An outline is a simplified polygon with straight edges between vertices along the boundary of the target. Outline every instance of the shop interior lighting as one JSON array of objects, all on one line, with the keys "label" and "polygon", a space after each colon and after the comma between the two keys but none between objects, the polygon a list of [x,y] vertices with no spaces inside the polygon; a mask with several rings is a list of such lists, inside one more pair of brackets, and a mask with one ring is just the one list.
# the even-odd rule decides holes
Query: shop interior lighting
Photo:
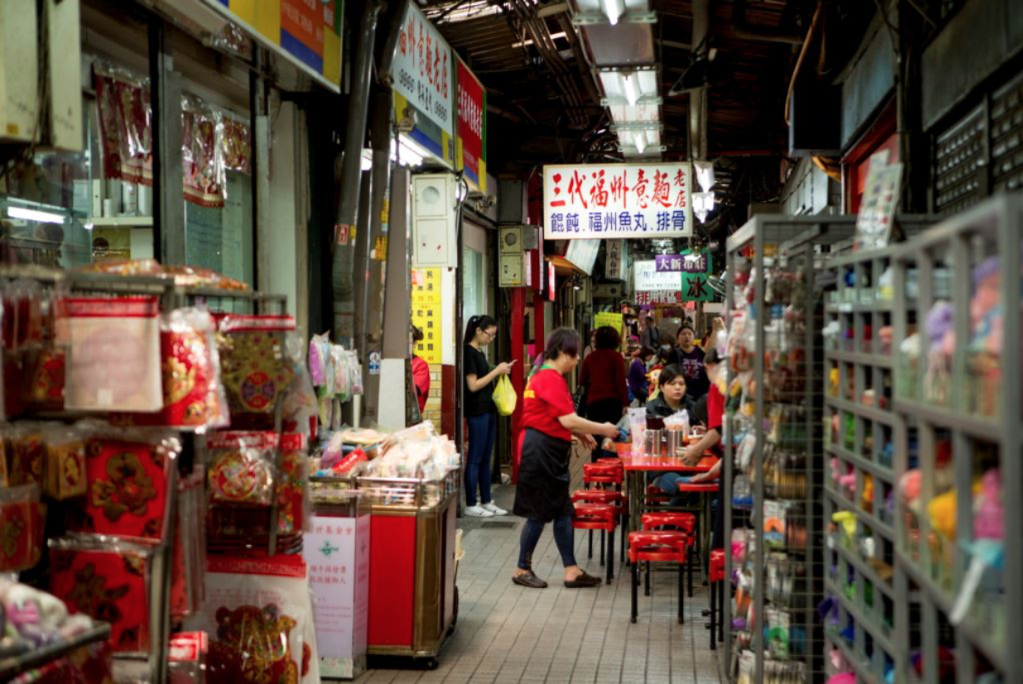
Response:
[{"label": "shop interior lighting", "polygon": [[639,154],[643,154],[647,146],[646,134],[642,131],[638,131],[633,134],[633,140]]},{"label": "shop interior lighting", "polygon": [[[364,149],[362,153],[361,160],[361,171],[367,171],[371,170],[373,165],[372,154],[372,150],[368,149]],[[393,159],[393,152],[392,157]]]},{"label": "shop interior lighting", "polygon": [[624,0],[604,0],[603,4],[604,8],[604,13],[607,17],[609,24],[613,26],[617,25],[620,18],[625,12],[625,5]]},{"label": "shop interior lighting", "polygon": [[638,78],[635,73],[621,74],[623,90],[626,99],[629,105],[634,106],[639,101],[640,95],[638,83]]},{"label": "shop interior lighting", "polygon": [[705,223],[708,215],[714,209],[715,203],[715,196],[712,191],[693,193],[693,208],[694,212],[701,223]]},{"label": "shop interior lighting", "polygon": [[6,211],[9,218],[13,218],[46,223],[65,224],[65,216],[55,213],[20,207],[9,206]]}]

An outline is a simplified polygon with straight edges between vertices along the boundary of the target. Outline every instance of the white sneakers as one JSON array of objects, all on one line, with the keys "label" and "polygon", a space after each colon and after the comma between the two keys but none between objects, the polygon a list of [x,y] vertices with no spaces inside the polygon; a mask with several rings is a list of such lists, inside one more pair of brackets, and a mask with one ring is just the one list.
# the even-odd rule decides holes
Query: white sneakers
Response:
[{"label": "white sneakers", "polygon": [[503,516],[508,514],[507,511],[498,507],[492,503],[485,504],[467,507],[463,510],[466,516],[487,518],[497,516]]},{"label": "white sneakers", "polygon": [[508,514],[508,511],[500,508],[492,503],[482,504],[482,508],[486,511],[490,512],[493,516],[504,516]]}]

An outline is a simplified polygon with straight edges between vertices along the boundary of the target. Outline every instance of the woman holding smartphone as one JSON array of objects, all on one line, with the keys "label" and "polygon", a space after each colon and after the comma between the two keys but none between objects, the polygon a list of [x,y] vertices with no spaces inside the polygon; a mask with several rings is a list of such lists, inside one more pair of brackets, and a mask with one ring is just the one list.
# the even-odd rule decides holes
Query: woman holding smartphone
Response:
[{"label": "woman holding smartphone", "polygon": [[510,375],[513,363],[501,363],[492,369],[482,349],[495,339],[497,332],[497,320],[487,315],[470,317],[465,334],[464,365],[465,388],[464,414],[468,427],[468,453],[466,458],[464,479],[466,500],[465,515],[476,517],[492,517],[496,515],[507,515],[507,511],[497,507],[492,501],[491,488],[491,460],[496,434],[497,409],[493,400],[494,382],[500,375]]}]

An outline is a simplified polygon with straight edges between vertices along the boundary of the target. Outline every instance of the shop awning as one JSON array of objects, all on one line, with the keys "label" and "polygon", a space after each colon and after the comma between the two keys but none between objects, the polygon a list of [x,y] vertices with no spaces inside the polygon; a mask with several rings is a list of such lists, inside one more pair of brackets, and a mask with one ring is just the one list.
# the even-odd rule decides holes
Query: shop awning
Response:
[{"label": "shop awning", "polygon": [[560,276],[571,276],[577,273],[586,276],[587,274],[581,269],[565,258],[560,256],[549,256],[545,258],[550,262],[554,264],[556,274]]}]

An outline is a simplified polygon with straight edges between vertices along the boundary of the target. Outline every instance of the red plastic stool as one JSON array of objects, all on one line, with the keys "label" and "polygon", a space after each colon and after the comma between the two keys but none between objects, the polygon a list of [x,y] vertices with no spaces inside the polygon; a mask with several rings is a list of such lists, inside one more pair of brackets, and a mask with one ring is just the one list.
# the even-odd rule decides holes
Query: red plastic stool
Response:
[{"label": "red plastic stool", "polygon": [[[689,541],[683,532],[656,532],[642,531],[628,534],[629,546],[629,557],[632,569],[631,622],[636,624],[638,612],[639,562],[669,562],[678,564],[678,589],[679,593],[678,620],[679,624],[684,624],[684,571]],[[650,575],[649,570],[646,575],[647,594],[649,595]]]},{"label": "red plastic stool", "polygon": [[624,468],[620,465],[597,463],[583,465],[584,481],[586,485],[596,484],[613,485],[620,489],[621,485],[624,480]]},{"label": "red plastic stool", "polygon": [[656,511],[646,513],[641,516],[641,526],[644,531],[651,531],[660,530],[665,527],[674,527],[686,534],[688,544],[686,565],[688,577],[688,597],[693,598],[693,550],[697,540],[695,533],[697,526],[697,517],[694,513],[678,512],[668,512]]},{"label": "red plastic stool", "polygon": [[710,610],[710,649],[715,650],[717,641],[724,641],[724,626],[723,622],[724,614],[723,608],[724,604],[725,570],[725,557],[723,549],[715,549],[710,552],[709,576],[711,605]]},{"label": "red plastic stool", "polygon": [[[585,503],[609,505],[615,509],[615,514],[619,524],[624,527],[626,514],[625,504],[626,499],[623,493],[615,490],[593,489],[576,490],[572,495],[572,503]],[[589,536],[589,544],[588,557],[593,558],[593,538],[591,529]],[[604,538],[602,533],[601,538],[601,545],[600,564],[604,564]],[[624,562],[625,537],[623,534],[621,548],[621,562]]]},{"label": "red plastic stool", "polygon": [[573,529],[598,530],[602,531],[602,558],[604,549],[603,540],[603,533],[607,532],[609,536],[606,573],[606,583],[610,584],[614,576],[614,535],[616,527],[616,510],[614,506],[603,504],[579,503],[575,505],[575,515],[573,519]]}]

